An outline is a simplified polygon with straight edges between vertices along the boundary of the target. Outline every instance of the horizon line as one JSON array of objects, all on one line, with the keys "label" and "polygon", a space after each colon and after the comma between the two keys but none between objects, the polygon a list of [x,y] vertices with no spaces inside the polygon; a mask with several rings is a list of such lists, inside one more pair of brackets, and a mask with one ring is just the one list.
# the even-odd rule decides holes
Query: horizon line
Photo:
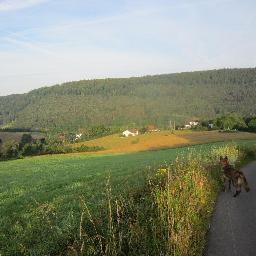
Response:
[{"label": "horizon line", "polygon": [[23,93],[13,93],[4,95],[0,95],[0,98],[16,95],[24,95],[43,88],[50,88],[56,86],[62,86],[69,83],[83,81],[94,81],[99,80],[124,79],[141,78],[158,76],[171,75],[187,73],[202,72],[213,71],[224,70],[228,70],[235,69],[233,70],[242,69],[255,69],[256,67],[256,66],[252,67],[225,67],[209,69],[198,69],[187,71],[181,71],[168,73],[148,74],[137,76],[117,77],[111,77],[91,78],[77,80],[73,80],[65,81],[59,83],[48,85],[42,86],[28,91]]}]

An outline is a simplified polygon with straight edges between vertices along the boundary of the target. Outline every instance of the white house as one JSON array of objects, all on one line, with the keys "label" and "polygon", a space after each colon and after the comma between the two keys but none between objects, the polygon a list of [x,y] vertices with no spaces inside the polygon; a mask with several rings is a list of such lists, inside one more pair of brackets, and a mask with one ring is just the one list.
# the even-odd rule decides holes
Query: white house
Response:
[{"label": "white house", "polygon": [[82,135],[82,133],[78,134],[76,134],[75,139],[76,140],[77,140],[81,139]]},{"label": "white house", "polygon": [[209,123],[208,126],[211,130],[212,129],[214,128],[214,124],[213,123]]},{"label": "white house", "polygon": [[195,127],[199,125],[199,121],[190,121],[189,123],[184,125],[185,130],[186,129],[189,129],[193,127]]},{"label": "white house", "polygon": [[126,130],[121,134],[126,137],[132,136],[136,136],[140,133],[139,132],[137,129],[129,129],[131,130]]},{"label": "white house", "polygon": [[191,127],[196,126],[200,125],[199,124],[199,121],[190,121],[189,124]]}]

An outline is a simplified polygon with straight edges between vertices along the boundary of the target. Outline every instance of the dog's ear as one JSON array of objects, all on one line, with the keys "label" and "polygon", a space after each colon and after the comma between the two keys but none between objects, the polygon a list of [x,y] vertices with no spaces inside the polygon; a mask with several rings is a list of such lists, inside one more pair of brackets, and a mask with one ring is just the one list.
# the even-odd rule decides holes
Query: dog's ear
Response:
[{"label": "dog's ear", "polygon": [[220,160],[223,160],[223,158],[224,157],[220,156]]},{"label": "dog's ear", "polygon": [[225,160],[228,160],[228,158],[229,157],[225,156]]}]

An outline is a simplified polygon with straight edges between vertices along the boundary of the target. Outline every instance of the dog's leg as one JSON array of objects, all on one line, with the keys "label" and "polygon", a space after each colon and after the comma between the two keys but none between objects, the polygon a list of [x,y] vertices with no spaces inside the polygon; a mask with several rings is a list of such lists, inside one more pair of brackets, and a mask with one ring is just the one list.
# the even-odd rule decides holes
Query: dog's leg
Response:
[{"label": "dog's leg", "polygon": [[225,192],[226,190],[226,184],[227,180],[226,176],[223,176],[223,186],[222,191]]},{"label": "dog's leg", "polygon": [[236,184],[235,183],[236,190],[236,194],[235,192],[234,197],[237,197],[241,192],[241,179],[238,177],[237,181],[235,182]]},{"label": "dog's leg", "polygon": [[241,192],[241,188],[240,190],[236,190],[236,192],[233,196],[233,197],[237,197]]}]

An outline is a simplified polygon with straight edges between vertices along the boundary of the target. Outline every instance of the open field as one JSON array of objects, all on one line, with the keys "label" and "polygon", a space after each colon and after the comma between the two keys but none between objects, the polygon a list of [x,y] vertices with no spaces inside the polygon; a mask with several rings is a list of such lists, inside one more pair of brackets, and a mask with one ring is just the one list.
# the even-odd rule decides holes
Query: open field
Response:
[{"label": "open field", "polygon": [[67,247],[67,243],[78,233],[81,210],[80,203],[80,195],[85,198],[92,212],[99,212],[104,206],[105,194],[105,189],[108,176],[111,175],[111,181],[114,194],[119,194],[126,190],[132,190],[141,185],[144,180],[143,170],[173,159],[181,149],[175,150],[174,149],[155,152],[146,152],[135,154],[109,156],[90,156],[76,155],[72,156],[62,155],[36,157],[6,162],[2,162],[0,172],[0,209],[1,213],[0,224],[0,251],[3,255],[7,252],[11,255],[24,252],[28,250],[31,254],[42,255],[47,251],[56,254]]},{"label": "open field", "polygon": [[95,154],[110,153],[116,153],[137,152],[141,151],[161,149],[166,148],[173,148],[188,145],[192,145],[208,143],[222,141],[228,141],[241,139],[248,140],[256,139],[256,133],[240,132],[230,133],[226,133],[215,131],[176,131],[174,135],[169,131],[162,131],[160,132],[148,133],[129,138],[122,137],[118,134],[108,136],[85,142],[78,143],[73,146],[78,147],[82,145],[91,146],[100,146],[106,149]]},{"label": "open field", "polygon": [[[106,182],[110,175],[113,196],[123,194],[127,194],[141,187],[145,182],[145,178],[151,169],[171,161],[179,154],[188,152],[187,148],[172,149],[126,154],[105,155],[97,156],[75,155],[62,155],[35,157],[1,163],[0,172],[0,209],[1,213],[0,222],[0,254],[5,255],[6,251],[10,255],[26,253],[35,255],[56,254],[66,249],[69,243],[78,235],[81,210],[80,200],[82,196],[94,216],[99,215],[105,207],[106,199]],[[192,146],[196,151],[207,151],[213,144]],[[256,144],[256,141],[241,141],[240,144]],[[223,143],[215,143],[214,145],[223,145]]]}]

